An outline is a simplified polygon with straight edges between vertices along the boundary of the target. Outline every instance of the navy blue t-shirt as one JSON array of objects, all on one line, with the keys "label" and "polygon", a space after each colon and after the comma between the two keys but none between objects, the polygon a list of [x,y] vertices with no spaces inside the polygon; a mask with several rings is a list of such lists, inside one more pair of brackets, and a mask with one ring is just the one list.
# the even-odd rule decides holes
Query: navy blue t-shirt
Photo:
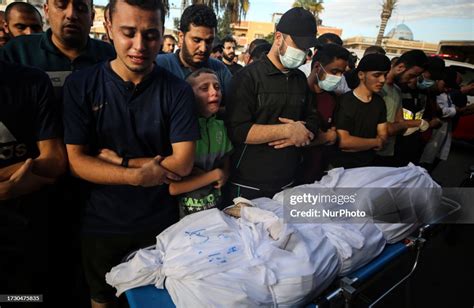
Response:
[{"label": "navy blue t-shirt", "polygon": [[[121,157],[135,158],[160,156],[168,156],[172,154],[172,143],[196,140],[200,138],[193,92],[190,86],[164,69],[156,67],[146,79],[136,86],[129,82],[124,81],[111,70],[109,62],[104,62],[71,75],[67,80],[64,87],[64,119],[66,144],[88,145],[92,156],[101,148],[111,149]],[[143,231],[162,230],[178,220],[178,208],[170,197],[167,184],[149,188],[124,185],[101,185],[88,183],[83,232],[97,234],[130,234]]]},{"label": "navy blue t-shirt", "polygon": [[19,65],[6,63],[0,60],[0,168],[24,161],[28,158],[35,158],[40,154],[36,143],[39,141],[62,137],[62,127],[60,119],[59,106],[54,98],[52,86],[47,75],[38,69],[29,68]]}]

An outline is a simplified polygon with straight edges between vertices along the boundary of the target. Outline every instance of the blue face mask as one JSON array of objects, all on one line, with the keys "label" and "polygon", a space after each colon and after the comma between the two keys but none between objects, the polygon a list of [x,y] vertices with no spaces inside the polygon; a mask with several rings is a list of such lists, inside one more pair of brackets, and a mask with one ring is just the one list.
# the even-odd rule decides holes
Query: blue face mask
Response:
[{"label": "blue face mask", "polygon": [[417,86],[418,88],[423,90],[432,87],[435,83],[435,81],[433,80],[425,79],[423,78],[421,82],[418,79]]},{"label": "blue face mask", "polygon": [[323,90],[329,92],[334,91],[341,80],[342,78],[341,76],[331,75],[333,74],[328,74],[321,65],[321,69],[326,73],[326,77],[324,80],[320,80],[318,74],[316,75],[318,80],[318,86]]},{"label": "blue face mask", "polygon": [[287,47],[286,51],[284,55],[279,54],[280,61],[285,68],[290,69],[295,69],[302,65],[304,61],[306,58],[306,54],[305,52],[301,50],[287,45]]}]

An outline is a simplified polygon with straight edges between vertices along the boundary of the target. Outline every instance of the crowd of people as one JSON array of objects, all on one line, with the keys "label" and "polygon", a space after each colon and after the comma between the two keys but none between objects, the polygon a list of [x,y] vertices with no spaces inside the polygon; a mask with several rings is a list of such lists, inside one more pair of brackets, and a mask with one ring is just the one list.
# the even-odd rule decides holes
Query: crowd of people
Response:
[{"label": "crowd of people", "polygon": [[[230,35],[215,45],[217,18],[212,8],[204,5],[191,5],[184,10],[180,20],[178,39],[164,33],[165,9],[161,1],[111,0],[105,12],[106,41],[91,39],[89,35],[94,15],[92,0],[46,0],[44,14],[50,26],[44,33],[42,16],[32,4],[13,1],[0,16],[0,96],[0,249],[9,250],[10,258],[0,257],[0,292],[52,295],[44,281],[52,255],[51,243],[59,229],[71,239],[62,249],[73,264],[77,261],[89,287],[92,307],[113,307],[115,300],[114,289],[105,283],[105,274],[131,251],[153,244],[157,235],[185,215],[212,208],[230,205],[235,197],[255,198],[270,197],[288,187],[321,179],[325,172],[336,167],[403,166],[409,163],[420,164],[431,170],[449,154],[450,134],[456,118],[473,110],[465,96],[473,92],[472,84],[461,87],[460,74],[436,57],[430,57],[420,50],[412,50],[391,61],[380,46],[369,47],[358,64],[338,36],[333,34],[316,37],[317,25],[313,14],[301,8],[293,8],[286,12],[276,26],[272,43],[258,38],[248,45],[241,64],[235,62],[237,43]],[[49,213],[61,214],[62,219],[53,222]],[[61,282],[72,279],[63,272]]]}]

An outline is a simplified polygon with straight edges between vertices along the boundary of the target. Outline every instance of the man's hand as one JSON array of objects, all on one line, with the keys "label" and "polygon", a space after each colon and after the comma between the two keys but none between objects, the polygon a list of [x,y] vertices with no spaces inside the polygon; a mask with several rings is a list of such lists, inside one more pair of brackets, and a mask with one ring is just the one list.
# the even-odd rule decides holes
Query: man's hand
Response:
[{"label": "man's hand", "polygon": [[214,186],[214,188],[219,189],[224,186],[227,181],[228,177],[228,175],[223,169],[217,168],[212,171],[215,174],[216,178],[216,183]]},{"label": "man's hand", "polygon": [[33,159],[27,159],[19,169],[6,181],[0,183],[1,187],[0,192],[0,200],[4,200],[13,198],[30,193],[39,189],[44,185],[54,183],[55,179],[39,176],[32,172],[33,163]]},{"label": "man's hand", "polygon": [[336,127],[331,127],[330,129],[325,132],[324,131],[326,142],[325,141],[324,145],[331,145],[335,144],[337,140],[337,136]]},{"label": "man's hand", "polygon": [[112,150],[108,149],[101,149],[98,155],[97,154],[97,158],[115,165],[121,165],[123,157],[122,159],[117,153]]},{"label": "man's hand", "polygon": [[421,119],[421,122],[419,128],[420,128],[420,132],[424,132],[430,128],[430,123],[423,119]]},{"label": "man's hand", "polygon": [[376,139],[376,146],[374,148],[375,151],[379,151],[383,149],[385,142],[385,140],[379,136],[377,136]]},{"label": "man's hand", "polygon": [[136,179],[133,184],[136,186],[151,187],[161,185],[164,183],[168,184],[172,181],[178,181],[182,179],[179,176],[171,172],[160,165],[160,163],[164,158],[158,155],[152,160],[143,165],[142,167],[133,169],[127,169],[134,173],[134,178]]},{"label": "man's hand", "polygon": [[287,124],[287,138],[271,142],[268,144],[276,149],[284,148],[290,146],[303,147],[301,146],[309,145],[314,138],[314,134],[305,127],[305,122],[301,121],[296,121],[289,119],[280,117],[279,119],[281,123]]},{"label": "man's hand", "polygon": [[474,94],[474,83],[470,83],[470,84],[462,86],[461,89],[460,89],[463,94],[472,95]]}]

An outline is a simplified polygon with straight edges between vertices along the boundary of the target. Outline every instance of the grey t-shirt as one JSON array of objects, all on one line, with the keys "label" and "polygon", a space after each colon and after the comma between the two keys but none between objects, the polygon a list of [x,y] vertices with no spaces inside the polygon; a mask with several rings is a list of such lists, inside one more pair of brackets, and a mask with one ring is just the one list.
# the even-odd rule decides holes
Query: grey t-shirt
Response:
[{"label": "grey t-shirt", "polygon": [[[387,123],[391,123],[395,122],[395,118],[397,111],[402,105],[402,96],[401,89],[395,84],[389,86],[386,82],[381,92],[379,93],[383,98],[385,102],[387,111]],[[395,136],[390,136],[387,141],[387,142],[382,150],[377,152],[378,155],[385,156],[394,156],[395,140],[396,140]]]}]

